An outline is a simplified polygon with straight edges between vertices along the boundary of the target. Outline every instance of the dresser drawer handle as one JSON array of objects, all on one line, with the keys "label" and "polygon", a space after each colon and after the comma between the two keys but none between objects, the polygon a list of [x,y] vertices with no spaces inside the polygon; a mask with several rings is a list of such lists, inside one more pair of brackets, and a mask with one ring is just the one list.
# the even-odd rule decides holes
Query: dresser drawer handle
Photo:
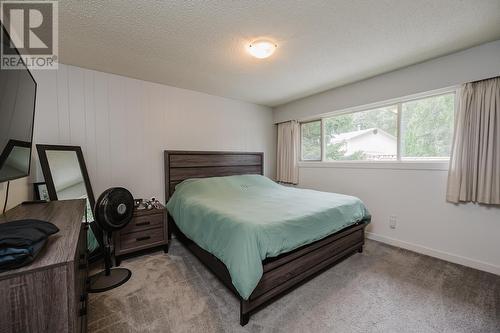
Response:
[{"label": "dresser drawer handle", "polygon": [[141,226],[148,225],[151,223],[148,221],[144,222],[142,222],[136,223],[136,226]]},{"label": "dresser drawer handle", "polygon": [[150,236],[144,236],[142,237],[136,238],[136,241],[140,241],[147,240],[151,238]]}]

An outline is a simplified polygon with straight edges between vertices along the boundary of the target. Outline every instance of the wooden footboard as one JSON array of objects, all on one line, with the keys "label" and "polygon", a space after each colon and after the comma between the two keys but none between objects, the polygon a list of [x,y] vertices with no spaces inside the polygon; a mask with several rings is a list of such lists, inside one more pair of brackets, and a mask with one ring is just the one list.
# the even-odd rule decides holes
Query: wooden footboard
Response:
[{"label": "wooden footboard", "polygon": [[179,240],[208,268],[240,299],[240,322],[242,326],[247,324],[251,314],[267,303],[274,300],[328,268],[356,252],[362,252],[364,241],[364,230],[369,221],[364,220],[325,238],[274,258],[269,258],[263,261],[263,276],[247,301],[241,298],[232,284],[230,275],[224,264],[214,256],[197,245],[183,234],[177,227],[173,219],[169,214],[169,231],[173,230]]},{"label": "wooden footboard", "polygon": [[364,242],[364,232],[365,222],[349,228],[326,238],[300,248],[292,252],[273,258],[263,265],[264,269],[264,273],[259,283],[251,295],[248,301],[244,301],[244,312],[250,312],[270,299],[278,295],[282,292],[294,286],[351,254],[362,249]]}]

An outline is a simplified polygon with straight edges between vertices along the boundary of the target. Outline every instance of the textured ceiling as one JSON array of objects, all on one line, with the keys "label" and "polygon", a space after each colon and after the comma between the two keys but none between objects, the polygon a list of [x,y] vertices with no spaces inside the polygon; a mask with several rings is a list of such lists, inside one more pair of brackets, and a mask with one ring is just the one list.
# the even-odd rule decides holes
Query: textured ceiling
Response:
[{"label": "textured ceiling", "polygon": [[[500,38],[500,0],[317,0],[297,1],[288,0],[194,1],[171,1],[135,0],[97,1],[65,0],[59,2],[60,61],[64,63],[266,105],[275,106],[308,95]],[[258,37],[270,37],[278,43],[278,49],[271,58],[260,60],[250,57],[244,49],[246,42]]]}]

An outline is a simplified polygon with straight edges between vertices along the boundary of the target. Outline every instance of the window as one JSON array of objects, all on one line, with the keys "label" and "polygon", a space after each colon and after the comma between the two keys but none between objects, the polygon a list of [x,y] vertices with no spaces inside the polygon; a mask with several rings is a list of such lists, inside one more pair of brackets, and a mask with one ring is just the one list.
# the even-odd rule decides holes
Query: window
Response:
[{"label": "window", "polygon": [[424,159],[449,158],[450,154],[453,133],[454,107],[454,94],[448,94],[402,103],[401,118],[401,159]]},{"label": "window", "polygon": [[321,121],[319,120],[301,124],[301,159],[307,161],[320,161],[322,152],[321,141]]},{"label": "window", "polygon": [[376,161],[417,160],[436,160],[449,158],[453,133],[453,126],[455,106],[455,92],[411,100],[404,100],[387,106],[327,117],[322,119],[301,124],[301,161]]},{"label": "window", "polygon": [[325,133],[325,158],[327,161],[332,160],[395,160],[397,156],[397,106],[391,106],[382,108],[341,115],[324,119]]}]

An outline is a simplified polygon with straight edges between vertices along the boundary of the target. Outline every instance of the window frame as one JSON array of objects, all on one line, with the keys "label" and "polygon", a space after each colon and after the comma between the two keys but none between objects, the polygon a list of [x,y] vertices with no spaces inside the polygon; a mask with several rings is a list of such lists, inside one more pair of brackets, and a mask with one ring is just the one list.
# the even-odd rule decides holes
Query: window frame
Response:
[{"label": "window frame", "polygon": [[[402,127],[401,116],[404,103],[450,94],[454,94],[454,117],[456,117],[458,103],[457,99],[459,86],[453,86],[445,88],[406,96],[384,101],[359,106],[326,113],[318,117],[308,119],[299,122],[300,126],[300,151],[298,163],[300,167],[305,165],[351,167],[359,167],[364,168],[374,166],[385,168],[421,169],[444,170],[448,170],[449,158],[430,158],[414,159],[402,158],[401,154],[402,148],[402,142],[401,133]],[[397,155],[396,160],[325,160],[325,154],[324,119],[347,114],[373,110],[391,106],[396,106],[397,112]],[[302,125],[303,124],[320,121],[321,149],[321,160],[302,160]]]}]

